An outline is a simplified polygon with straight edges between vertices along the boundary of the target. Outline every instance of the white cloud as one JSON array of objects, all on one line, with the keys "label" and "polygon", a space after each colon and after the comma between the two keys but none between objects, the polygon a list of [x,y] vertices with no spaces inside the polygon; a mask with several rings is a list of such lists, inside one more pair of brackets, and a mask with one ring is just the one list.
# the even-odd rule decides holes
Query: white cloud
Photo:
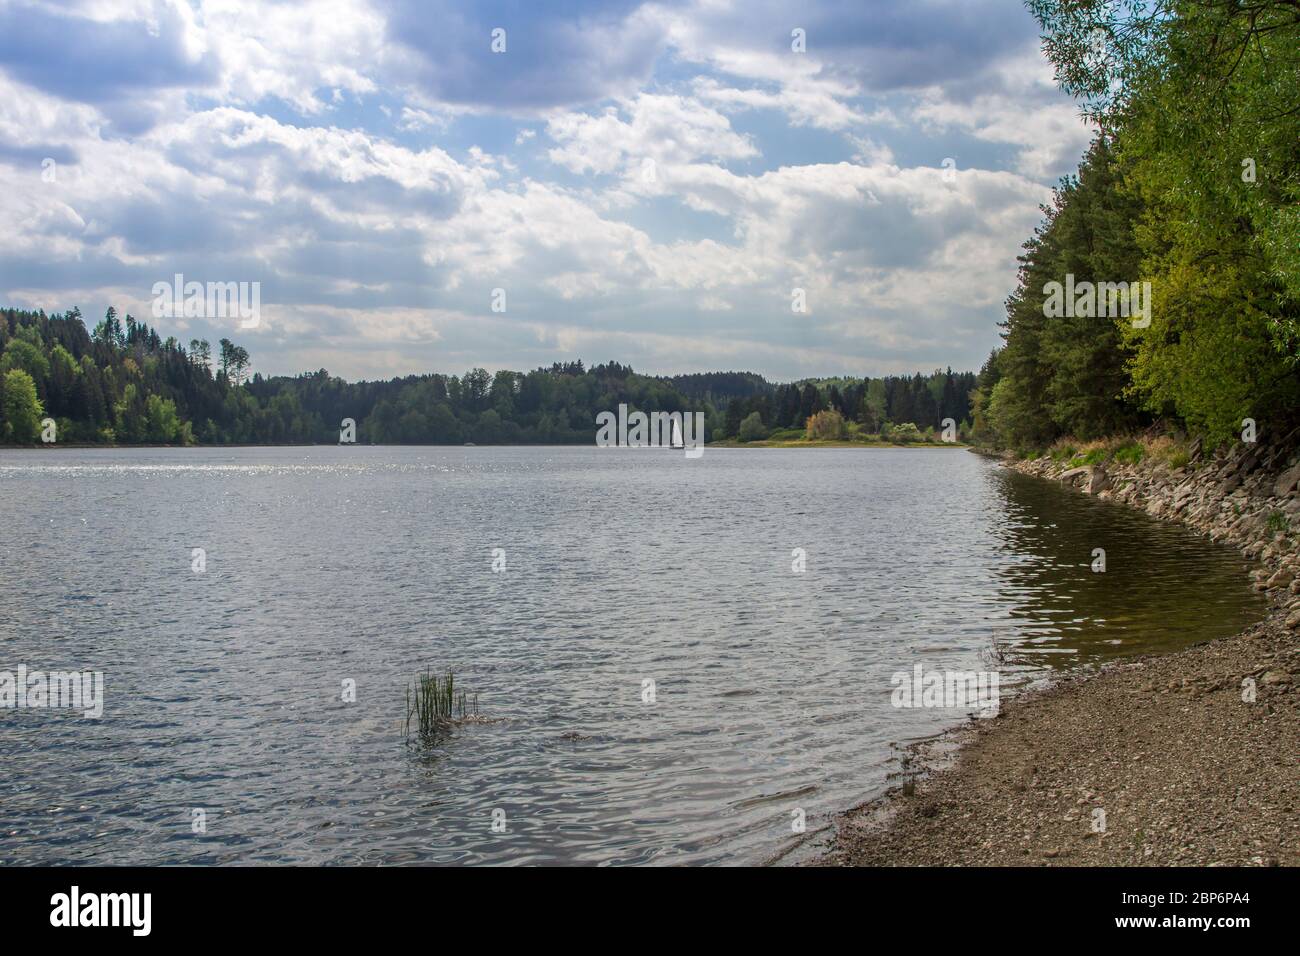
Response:
[{"label": "white cloud", "polygon": [[550,160],[577,173],[611,173],[623,171],[639,176],[658,165],[679,165],[704,160],[742,160],[758,156],[758,150],[748,138],[736,133],[724,115],[684,96],[641,94],[617,108],[610,107],[597,117],[581,113],[563,113],[550,118],[545,129],[549,137],[560,145],[547,151]]},{"label": "white cloud", "polygon": [[1019,147],[1016,170],[1030,177],[1043,178],[1074,165],[1090,140],[1092,132],[1072,102],[1064,101],[1056,94],[1051,68],[1034,45],[1015,57],[996,65],[993,71],[998,83],[988,92],[978,94],[967,100],[954,99],[950,91],[934,88],[924,91],[912,114],[919,122],[940,130],[961,129],[979,139],[995,143],[1006,143]]},{"label": "white cloud", "polygon": [[373,75],[384,63],[383,33],[385,20],[382,14],[368,4],[343,0],[302,0],[290,4],[241,0],[202,0],[201,27],[195,25],[195,43],[216,53],[222,65],[219,98],[226,102],[250,106],[269,96],[280,97],[308,116],[318,114],[329,108],[317,93],[322,89],[367,93],[378,89]]},{"label": "white cloud", "polygon": [[[396,374],[459,362],[498,365],[574,349],[679,368],[753,364],[758,371],[911,368],[972,361],[996,339],[994,321],[1015,278],[1016,256],[1049,192],[1041,180],[1080,152],[1088,136],[1035,50],[986,64],[984,83],[965,92],[938,83],[873,104],[858,74],[836,67],[824,41],[800,56],[739,33],[721,41],[699,11],[643,7],[636,28],[672,44],[677,81],[621,93],[636,71],[621,51],[614,99],[544,113],[545,161],[534,129],[502,117],[476,122],[495,105],[442,103],[429,90],[392,79],[402,53],[384,36],[392,23],[368,4],[315,0],[306,7],[215,0],[195,15],[150,2],[85,7],[84,16],[175,23],[187,57],[216,57],[218,78],[195,99],[170,89],[148,94],[160,118],[145,131],[123,135],[102,107],[36,89],[0,71],[0,218],[18,226],[0,233],[0,273],[8,302],[60,309],[100,299],[147,315],[149,285],[176,270],[263,281],[264,328],[254,338],[267,366],[285,372],[323,365],[343,374]],[[937,166],[913,166],[914,139],[955,134],[1017,148],[1013,170],[959,167],[951,183]],[[789,142],[772,142],[783,166],[764,156],[770,136],[849,144],[854,162],[785,158]],[[744,110],[777,110],[786,127],[747,135]],[[292,123],[258,105],[270,96],[292,104],[304,115]],[[792,285],[807,289],[812,311],[796,318],[789,310]],[[62,155],[54,184],[40,181],[40,158]],[[487,302],[496,287],[508,290],[509,312],[492,315]]]}]

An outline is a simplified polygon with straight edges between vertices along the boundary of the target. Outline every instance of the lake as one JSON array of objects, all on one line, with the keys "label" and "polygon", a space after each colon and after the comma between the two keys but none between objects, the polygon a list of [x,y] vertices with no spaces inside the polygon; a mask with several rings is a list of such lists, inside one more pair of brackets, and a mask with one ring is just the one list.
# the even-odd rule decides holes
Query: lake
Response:
[{"label": "lake", "polygon": [[[103,717],[51,709],[0,709],[0,864],[760,863],[816,843],[833,813],[881,792],[898,768],[898,747],[968,719],[969,707],[894,708],[890,675],[924,669],[999,670],[1003,690],[1061,669],[1236,633],[1263,613],[1236,552],[1123,508],[1014,473],[963,449],[710,449],[697,461],[666,449],[358,447],[0,451],[0,669],[103,671]],[[422,668],[450,669],[477,697],[481,717],[429,747],[408,744],[402,733],[405,688]],[[1095,548],[1105,549],[1106,572],[1092,571]]]}]

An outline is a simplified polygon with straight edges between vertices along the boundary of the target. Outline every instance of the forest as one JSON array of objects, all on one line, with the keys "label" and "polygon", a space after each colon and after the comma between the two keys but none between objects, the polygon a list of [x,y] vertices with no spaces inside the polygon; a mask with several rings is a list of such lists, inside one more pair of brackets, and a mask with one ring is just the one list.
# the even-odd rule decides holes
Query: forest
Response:
[{"label": "forest", "polygon": [[[1300,409],[1300,4],[1295,2],[1030,0],[1059,83],[1095,124],[1096,136],[1078,171],[1060,183],[1038,229],[1024,244],[1017,287],[1008,299],[1001,344],[983,365],[973,397],[973,431],[978,442],[1027,454],[1069,439],[1090,440],[1149,429],[1202,437],[1212,444],[1236,438],[1252,419],[1260,430],[1288,428]],[[1086,303],[1063,314],[1052,306],[1053,285],[1065,283],[1150,283],[1149,315],[1140,320]]]},{"label": "forest", "polygon": [[968,428],[974,373],[934,372],[928,375],[812,381],[776,385],[753,373],[723,372],[661,377],[642,375],[615,361],[586,368],[580,359],[527,372],[472,370],[460,375],[429,374],[351,383],[320,370],[292,377],[252,374],[248,350],[223,338],[215,351],[206,340],[192,340],[186,345],[112,309],[89,331],[78,309],[56,315],[11,309],[0,310],[0,439],[9,444],[40,444],[51,420],[55,443],[98,444],[337,443],[344,419],[355,422],[356,442],[368,444],[473,444],[594,443],[596,414],[624,403],[641,411],[705,411],[707,439],[763,439],[780,429],[804,430],[810,417],[831,412],[843,417],[838,430],[864,436],[893,434],[894,439],[922,440],[948,417]]}]

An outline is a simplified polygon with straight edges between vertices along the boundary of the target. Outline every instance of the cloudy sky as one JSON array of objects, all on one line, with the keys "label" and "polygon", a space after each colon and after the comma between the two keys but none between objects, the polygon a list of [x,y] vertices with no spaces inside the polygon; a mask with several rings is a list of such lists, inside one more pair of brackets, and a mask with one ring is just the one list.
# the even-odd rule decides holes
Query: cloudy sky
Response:
[{"label": "cloudy sky", "polygon": [[[324,368],[348,378],[615,359],[650,374],[744,368],[775,378],[978,367],[992,345],[1019,251],[1056,179],[1073,170],[1089,138],[1073,104],[1054,88],[1032,19],[1017,0],[724,0],[569,2],[101,0],[0,4],[0,305],[61,311],[78,305],[93,324],[110,303],[158,325],[161,335],[235,339],[265,375]],[[261,282],[261,325],[239,330],[238,319],[151,319],[152,286],[181,272],[187,280]],[[804,289],[806,312],[792,310],[793,289]],[[504,289],[505,312],[493,312],[493,289]]]}]

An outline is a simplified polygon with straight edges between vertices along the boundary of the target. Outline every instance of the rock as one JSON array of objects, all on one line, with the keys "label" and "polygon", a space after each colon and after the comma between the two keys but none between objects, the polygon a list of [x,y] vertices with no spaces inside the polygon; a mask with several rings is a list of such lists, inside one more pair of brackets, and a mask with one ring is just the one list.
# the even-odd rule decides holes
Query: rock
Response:
[{"label": "rock", "polygon": [[1091,468],[1086,465],[1064,471],[1059,477],[1062,482],[1067,483],[1073,483],[1075,480],[1090,476]]},{"label": "rock", "polygon": [[1273,486],[1273,494],[1278,497],[1286,496],[1292,492],[1300,481],[1300,463],[1284,471]]},{"label": "rock", "polygon": [[1293,448],[1295,442],[1300,436],[1300,427],[1295,427],[1292,431],[1288,433],[1277,443],[1279,448],[1284,449],[1289,449]]},{"label": "rock", "polygon": [[1112,486],[1112,481],[1101,466],[1093,466],[1089,472],[1088,481],[1084,490],[1090,494],[1096,494],[1102,491],[1109,490]]}]

